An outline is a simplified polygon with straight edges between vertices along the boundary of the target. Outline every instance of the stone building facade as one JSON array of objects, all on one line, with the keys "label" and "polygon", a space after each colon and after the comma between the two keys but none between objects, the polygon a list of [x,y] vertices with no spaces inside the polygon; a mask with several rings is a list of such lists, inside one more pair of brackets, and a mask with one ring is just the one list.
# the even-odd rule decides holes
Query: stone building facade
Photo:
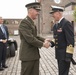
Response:
[{"label": "stone building facade", "polygon": [[14,34],[14,31],[17,31],[20,23],[22,19],[4,19],[5,23],[4,23],[8,28],[9,34],[12,35]]}]

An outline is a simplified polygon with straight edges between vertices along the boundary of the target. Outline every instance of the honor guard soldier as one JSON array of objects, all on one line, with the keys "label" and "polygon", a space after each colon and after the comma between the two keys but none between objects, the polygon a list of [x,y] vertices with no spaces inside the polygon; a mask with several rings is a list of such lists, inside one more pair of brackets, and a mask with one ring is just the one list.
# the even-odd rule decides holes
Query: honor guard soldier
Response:
[{"label": "honor guard soldier", "polygon": [[43,46],[47,48],[48,48],[50,43],[49,42],[45,42],[45,39],[41,37],[37,36],[37,30],[36,25],[35,25],[33,20],[35,20],[39,14],[40,8],[40,3],[36,2],[32,3],[30,3],[26,5],[26,6],[28,13],[27,17],[22,20],[19,26],[19,30],[20,38],[21,42],[20,47],[19,57],[21,61],[21,75],[39,75],[39,57],[40,59],[39,48],[41,48]]},{"label": "honor guard soldier", "polygon": [[55,54],[57,61],[58,65],[59,75],[68,75],[69,73],[70,64],[71,60],[74,64],[76,64],[72,57],[73,57],[74,47],[74,32],[72,24],[67,20],[63,17],[63,13],[64,9],[63,7],[53,6],[51,6],[52,10],[51,9],[50,13],[54,19],[56,23],[53,28],[54,39],[51,41],[51,47],[55,46]]}]

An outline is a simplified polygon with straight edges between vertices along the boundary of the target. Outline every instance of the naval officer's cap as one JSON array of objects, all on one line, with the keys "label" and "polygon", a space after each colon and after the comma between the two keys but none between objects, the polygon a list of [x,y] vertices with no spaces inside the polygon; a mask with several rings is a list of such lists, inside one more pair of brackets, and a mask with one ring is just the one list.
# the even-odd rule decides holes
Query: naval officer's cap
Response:
[{"label": "naval officer's cap", "polygon": [[58,11],[63,12],[64,10],[64,8],[63,7],[55,6],[51,6],[52,10],[50,11],[50,15],[51,14]]},{"label": "naval officer's cap", "polygon": [[33,8],[37,10],[40,10],[40,3],[38,2],[34,2],[32,3],[27,4],[24,6],[28,9]]}]

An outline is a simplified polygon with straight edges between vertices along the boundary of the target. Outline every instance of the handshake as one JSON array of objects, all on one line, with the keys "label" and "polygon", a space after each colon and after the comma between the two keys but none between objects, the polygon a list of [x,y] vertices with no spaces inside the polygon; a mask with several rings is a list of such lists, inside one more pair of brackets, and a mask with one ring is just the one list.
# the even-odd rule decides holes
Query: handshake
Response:
[{"label": "handshake", "polygon": [[43,45],[43,47],[48,48],[51,46],[51,42],[50,44],[51,40],[49,39],[45,39]]}]

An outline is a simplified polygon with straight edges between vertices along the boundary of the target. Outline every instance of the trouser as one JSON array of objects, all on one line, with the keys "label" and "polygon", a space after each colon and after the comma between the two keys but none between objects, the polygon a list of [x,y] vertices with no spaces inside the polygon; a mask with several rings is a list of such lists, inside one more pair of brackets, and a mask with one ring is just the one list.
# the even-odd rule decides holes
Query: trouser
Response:
[{"label": "trouser", "polygon": [[39,75],[39,60],[35,60],[31,61],[22,61],[21,64],[21,75]]},{"label": "trouser", "polygon": [[59,75],[68,75],[69,74],[70,62],[66,62],[65,60],[56,60],[58,61],[58,65]]},{"label": "trouser", "polygon": [[6,59],[7,46],[7,45],[2,43],[1,45],[0,43],[0,67],[5,65]]}]

